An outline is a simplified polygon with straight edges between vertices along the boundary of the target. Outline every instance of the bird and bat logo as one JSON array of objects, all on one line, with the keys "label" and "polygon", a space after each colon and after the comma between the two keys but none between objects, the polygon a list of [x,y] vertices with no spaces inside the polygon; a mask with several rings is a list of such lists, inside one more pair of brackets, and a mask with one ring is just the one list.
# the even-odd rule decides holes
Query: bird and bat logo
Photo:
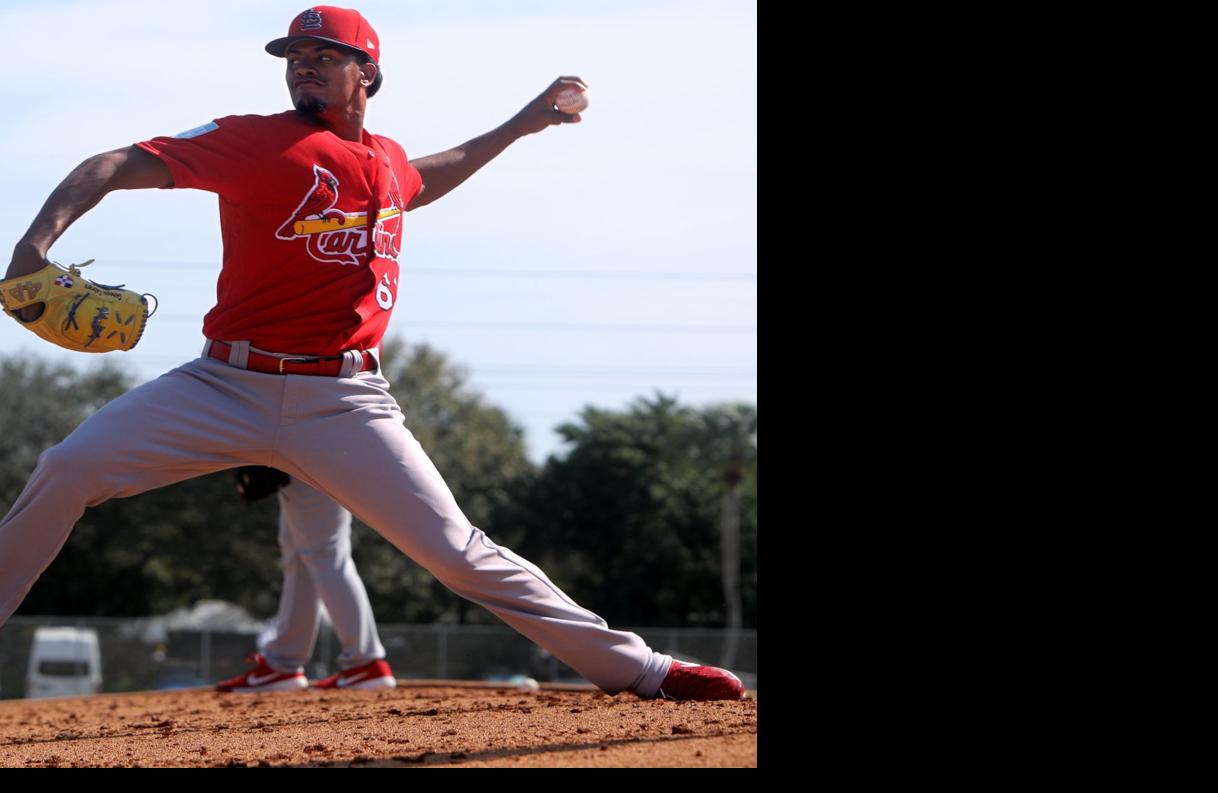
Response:
[{"label": "bird and bat logo", "polygon": [[[368,212],[345,212],[335,208],[340,198],[340,183],[333,173],[320,165],[313,164],[314,183],[292,214],[276,232],[276,239],[288,241],[305,238],[309,255],[318,262],[357,266],[367,260],[369,240]],[[376,256],[397,261],[400,254],[403,204],[395,175],[389,191],[390,206],[380,210],[370,232]]]}]

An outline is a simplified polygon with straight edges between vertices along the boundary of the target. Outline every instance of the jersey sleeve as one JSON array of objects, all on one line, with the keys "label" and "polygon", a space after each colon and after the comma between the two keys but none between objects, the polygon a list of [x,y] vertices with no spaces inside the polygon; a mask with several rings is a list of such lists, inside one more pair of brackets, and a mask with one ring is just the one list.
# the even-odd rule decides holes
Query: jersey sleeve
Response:
[{"label": "jersey sleeve", "polygon": [[262,158],[258,157],[262,142],[249,117],[233,116],[218,119],[174,136],[160,136],[134,145],[162,159],[173,176],[174,188],[193,188],[215,193],[232,200],[239,200],[258,182]]},{"label": "jersey sleeve", "polygon": [[402,192],[403,206],[407,206],[422,189],[423,185],[421,174],[409,160],[403,147],[395,141],[388,139],[384,139],[392,147],[392,151],[395,156],[395,169]]},{"label": "jersey sleeve", "polygon": [[407,206],[423,188],[423,181],[420,173],[413,164],[408,162],[407,166],[410,176],[408,177],[411,183],[411,187],[407,188],[408,197],[405,198]]}]

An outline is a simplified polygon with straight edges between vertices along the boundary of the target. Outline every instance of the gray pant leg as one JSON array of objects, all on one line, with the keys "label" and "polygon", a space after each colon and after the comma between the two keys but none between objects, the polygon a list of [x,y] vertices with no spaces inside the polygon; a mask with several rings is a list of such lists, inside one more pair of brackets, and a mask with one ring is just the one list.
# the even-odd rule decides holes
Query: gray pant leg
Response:
[{"label": "gray pant leg", "polygon": [[[602,689],[614,694],[627,689],[649,697],[659,688],[672,659],[650,649],[637,634],[611,630],[602,618],[576,604],[531,563],[493,542],[464,516],[437,470],[403,423],[404,417],[380,375],[362,375],[324,384],[309,382],[310,378],[289,379],[291,414],[284,413],[278,446],[285,470],[326,491],[436,577],[452,591],[488,609]],[[347,410],[335,410],[340,401]]]},{"label": "gray pant leg", "polygon": [[[282,392],[282,384],[249,382],[249,374],[214,362],[192,361],[113,400],[78,426],[63,442],[44,451],[24,490],[0,524],[0,626],[19,606],[34,583],[59,552],[85,509],[117,497],[127,497],[203,474],[246,464],[266,464],[277,419],[263,409],[262,402],[277,407],[276,392]],[[256,393],[264,399],[250,399]]]},{"label": "gray pant leg", "polygon": [[278,492],[280,511],[280,544],[283,555],[285,576],[275,640],[266,645],[266,657],[273,668],[303,666],[312,654],[319,623],[319,600],[325,605],[342,648],[338,663],[341,668],[352,668],[385,657],[366,590],[351,556],[351,514],[331,498],[306,484],[295,479]]},{"label": "gray pant leg", "polygon": [[286,673],[302,671],[313,652],[320,625],[320,596],[302,556],[296,548],[285,510],[280,499],[278,536],[283,574],[282,588],[273,634],[260,649],[272,668]]}]

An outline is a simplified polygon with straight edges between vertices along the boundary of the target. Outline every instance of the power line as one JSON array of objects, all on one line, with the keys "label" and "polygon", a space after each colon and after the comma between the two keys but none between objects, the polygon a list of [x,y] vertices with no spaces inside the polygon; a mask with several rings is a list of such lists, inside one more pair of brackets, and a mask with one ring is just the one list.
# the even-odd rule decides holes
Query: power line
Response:
[{"label": "power line", "polygon": [[[741,325],[637,323],[585,323],[493,321],[425,320],[408,320],[401,324],[407,327],[430,327],[437,328],[530,331],[622,332],[720,333],[751,333],[757,330],[757,325]],[[201,322],[201,316],[190,314],[169,314],[157,317],[163,322]]]},{"label": "power line", "polygon": [[582,393],[597,392],[609,389],[649,390],[653,389],[689,391],[706,391],[711,390],[718,391],[731,390],[729,384],[698,383],[692,385],[665,383],[658,383],[654,381],[640,381],[634,382],[619,381],[607,383],[581,382],[521,383],[509,382],[497,382],[481,384],[473,383],[474,388],[484,390],[519,390],[564,391],[572,393]]},{"label": "power line", "polygon": [[[513,390],[563,392],[574,394],[599,393],[610,390],[615,391],[628,390],[634,392],[656,390],[667,390],[703,392],[710,391],[739,390],[740,386],[745,386],[747,390],[755,390],[757,381],[747,378],[722,379],[690,378],[691,382],[674,382],[670,380],[629,380],[595,381],[555,380],[526,382],[488,379],[475,376],[465,383],[465,388],[481,392]],[[156,376],[164,372],[164,368],[146,363],[136,366],[141,374]]]},{"label": "power line", "polygon": [[[719,379],[739,379],[757,375],[757,367],[692,367],[680,365],[666,366],[662,364],[649,366],[593,365],[574,366],[563,364],[473,363],[456,363],[455,366],[471,377],[481,379],[488,375],[517,375],[540,378],[558,376],[589,377],[616,377],[622,375],[652,375],[668,377]],[[190,359],[190,354],[140,353],[139,362],[183,363]]]},{"label": "power line", "polygon": [[562,271],[550,270],[480,270],[425,268],[404,268],[403,276],[421,275],[432,277],[508,277],[585,279],[652,279],[675,280],[748,280],[757,278],[756,272],[707,271],[695,272],[605,271],[583,270]]},{"label": "power line", "polygon": [[[407,266],[402,268],[402,275],[408,278],[412,276],[465,278],[474,277],[587,279],[594,280],[617,279],[671,280],[747,280],[756,279],[758,273],[745,271],[636,271],[590,270],[511,269],[433,268]],[[147,267],[172,270],[183,269],[220,271],[220,263],[186,262],[171,263],[130,260],[105,260],[108,265]]]},{"label": "power line", "polygon": [[703,368],[682,366],[619,366],[611,365],[587,367],[575,367],[559,364],[551,365],[481,364],[462,365],[475,375],[484,373],[503,374],[519,374],[543,376],[553,373],[574,375],[613,376],[624,374],[650,374],[672,376],[689,376],[726,377],[756,374],[757,367],[707,367]]},{"label": "power line", "polygon": [[664,323],[570,323],[554,322],[550,323],[532,322],[498,321],[407,320],[404,324],[410,326],[455,328],[543,331],[564,330],[586,332],[666,332],[689,333],[735,333],[756,332],[757,325],[672,324]]},{"label": "power line", "polygon": [[[619,379],[605,380],[566,380],[544,379],[552,376],[540,375],[542,379],[531,381],[507,380],[475,376],[464,384],[464,388],[483,391],[492,390],[523,390],[568,391],[575,393],[616,389],[646,390],[650,389],[707,390],[737,389],[742,386],[756,388],[756,379],[744,377],[727,378],[685,377],[644,380],[623,380]],[[164,372],[163,366],[140,366],[141,373]],[[616,379],[616,375],[605,375]]]}]

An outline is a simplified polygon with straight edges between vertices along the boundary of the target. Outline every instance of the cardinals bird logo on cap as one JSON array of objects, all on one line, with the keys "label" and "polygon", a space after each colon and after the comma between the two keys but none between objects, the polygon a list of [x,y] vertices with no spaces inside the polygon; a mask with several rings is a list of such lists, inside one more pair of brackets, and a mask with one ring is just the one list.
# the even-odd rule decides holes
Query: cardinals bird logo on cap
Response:
[{"label": "cardinals bird logo on cap", "polygon": [[301,21],[301,30],[321,29],[323,23],[321,13],[314,9],[309,9],[302,14]]}]

